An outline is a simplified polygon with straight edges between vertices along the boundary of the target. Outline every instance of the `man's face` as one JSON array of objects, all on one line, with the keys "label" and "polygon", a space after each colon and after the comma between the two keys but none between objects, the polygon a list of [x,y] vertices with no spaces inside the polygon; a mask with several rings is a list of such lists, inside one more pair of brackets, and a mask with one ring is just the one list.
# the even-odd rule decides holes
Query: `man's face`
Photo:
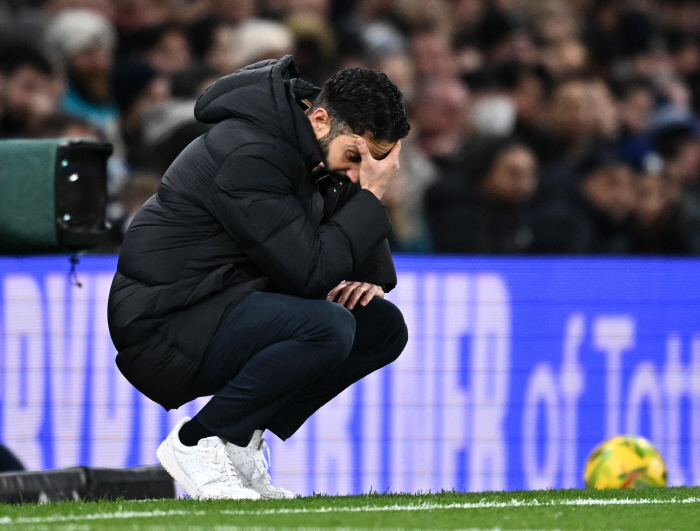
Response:
[{"label": "man's face", "polygon": [[507,204],[517,205],[526,201],[532,197],[536,190],[538,182],[536,173],[537,163],[534,154],[524,147],[515,146],[506,150],[499,155],[484,180],[482,185],[485,192],[495,198]]},{"label": "man's face", "polygon": [[662,216],[672,199],[668,189],[668,183],[662,178],[656,175],[645,175],[640,178],[636,184],[636,193],[634,207],[634,212],[640,225],[645,228],[653,226]]},{"label": "man's face", "polygon": [[4,93],[4,103],[8,113],[15,119],[33,128],[45,117],[54,112],[57,108],[61,91],[61,85],[59,81],[28,66],[23,66],[7,78]]},{"label": "man's face", "polygon": [[[353,134],[342,134],[329,141],[324,141],[324,137],[319,139],[327,166],[329,170],[345,174],[351,181],[355,183],[359,182],[359,176],[361,161],[361,157],[357,147],[357,142],[361,135]],[[379,160],[385,157],[394,145],[393,143],[386,141],[379,141],[375,140],[369,135],[362,135],[366,141],[371,154],[374,158]]]},{"label": "man's face", "polygon": [[113,60],[112,55],[112,50],[108,47],[104,45],[96,45],[88,49],[81,51],[73,55],[69,60],[69,66],[75,73],[81,76],[88,76],[105,73],[111,69]]},{"label": "man's face", "polygon": [[582,184],[584,193],[595,206],[617,222],[622,222],[627,218],[634,205],[635,193],[632,169],[625,164],[621,163],[611,166],[603,167],[586,176]]},{"label": "man's face", "polygon": [[[315,135],[322,149],[327,168],[332,171],[344,174],[354,183],[359,183],[361,157],[357,147],[357,141],[362,137],[356,134],[340,134],[331,139],[330,135],[331,131],[329,114],[323,109],[316,109],[309,117]],[[387,141],[374,139],[369,133],[362,136],[366,140],[371,156],[379,160],[384,159],[395,143]]]},{"label": "man's face", "polygon": [[466,135],[465,126],[465,113],[471,103],[471,99],[468,90],[459,80],[452,79],[448,80],[433,81],[422,86],[417,101],[430,101],[430,105],[417,105],[413,111],[418,128],[422,137],[436,137],[441,135],[462,134]]},{"label": "man's face", "polygon": [[551,111],[554,131],[569,141],[575,140],[590,132],[593,121],[593,115],[590,111],[588,104],[590,100],[586,84],[580,81],[570,81],[559,87],[553,97]]}]

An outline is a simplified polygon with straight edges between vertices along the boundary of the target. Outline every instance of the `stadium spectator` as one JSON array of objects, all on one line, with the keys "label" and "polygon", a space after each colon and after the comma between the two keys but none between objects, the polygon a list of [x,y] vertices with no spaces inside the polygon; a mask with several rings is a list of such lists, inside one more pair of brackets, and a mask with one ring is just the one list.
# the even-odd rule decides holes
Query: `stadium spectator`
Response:
[{"label": "stadium spectator", "polygon": [[[157,26],[166,22],[169,17],[173,15],[173,12],[169,10],[166,2],[161,2],[154,0],[121,0],[118,2],[113,2],[115,7],[114,23],[122,34],[128,35],[137,30],[144,28]],[[171,9],[182,10],[181,6],[171,6]]]},{"label": "stadium spectator", "polygon": [[471,173],[466,179],[462,176],[455,175],[445,179],[431,187],[427,194],[426,205],[428,221],[431,228],[434,251],[445,253],[515,254],[529,252],[533,245],[534,237],[531,219],[531,206],[538,184],[536,157],[530,148],[521,142],[510,139],[490,139],[475,146],[475,160]]},{"label": "stadium spectator", "polygon": [[88,122],[82,119],[72,116],[60,113],[49,115],[49,116],[42,120],[38,128],[38,132],[34,136],[38,138],[55,138],[66,137],[87,139],[104,142],[106,140],[103,134],[98,129]]},{"label": "stadium spectator", "polygon": [[562,82],[555,87],[552,94],[550,110],[550,121],[547,127],[555,137],[558,148],[559,157],[565,159],[578,156],[589,146],[596,127],[596,110],[591,107],[592,99],[589,94],[590,84],[583,78],[574,78]]},{"label": "stadium spectator", "polygon": [[292,32],[294,43],[294,56],[301,71],[308,72],[304,77],[311,82],[322,84],[333,72],[337,40],[333,26],[325,19],[316,14],[298,12],[285,18],[284,24]]},{"label": "stadium spectator", "polygon": [[185,28],[175,24],[165,24],[157,26],[144,28],[138,31],[132,38],[139,36],[139,44],[131,49],[141,60],[149,63],[163,75],[170,76],[188,67],[192,61],[193,54]]},{"label": "stadium spectator", "polygon": [[648,173],[637,179],[636,194],[634,211],[636,222],[631,251],[640,254],[700,254],[700,209],[691,196],[665,179],[660,174]]},{"label": "stadium spectator", "polygon": [[492,85],[489,84],[473,94],[473,102],[469,117],[475,135],[486,137],[510,137],[514,132],[517,121],[517,109],[515,101],[509,94],[496,84]]},{"label": "stadium spectator", "polygon": [[141,131],[139,149],[134,158],[133,164],[137,169],[152,171],[162,175],[182,151],[195,139],[208,131],[210,126],[196,120],[193,115],[195,99],[174,99],[170,98],[157,106],[148,107],[144,112],[141,123]]},{"label": "stadium spectator", "polygon": [[599,113],[590,106],[594,101],[589,80],[579,77],[561,81],[553,89],[544,129],[549,133],[548,151],[552,158],[542,160],[541,193],[545,198],[553,200],[566,199],[575,193],[576,183],[574,172],[574,166],[580,158],[593,144],[598,123]]},{"label": "stadium spectator", "polygon": [[212,15],[222,23],[227,25],[236,26],[256,16],[257,12],[257,7],[254,0],[210,0]]},{"label": "stadium spectator", "polygon": [[114,52],[117,36],[114,28],[109,20],[93,11],[85,9],[68,9],[59,13],[47,28],[46,39],[48,49],[56,53],[66,66],[69,85],[62,102],[63,112],[85,119],[99,127],[114,134],[119,111],[113,98],[111,80]]},{"label": "stadium spectator", "polygon": [[416,94],[417,73],[413,62],[410,56],[406,51],[401,52],[390,52],[378,58],[374,66],[379,70],[387,74],[401,91],[403,95],[405,104],[410,105],[415,98]]},{"label": "stadium spectator", "polygon": [[132,165],[138,166],[137,158],[144,155],[141,151],[143,118],[146,111],[160,105],[170,97],[170,86],[167,79],[160,75],[154,67],[147,63],[132,60],[117,64],[113,72],[112,89],[115,102],[119,110],[120,130],[127,152],[127,156]]},{"label": "stadium spectator", "polygon": [[180,71],[173,75],[170,81],[170,91],[173,98],[195,99],[212,83],[220,77],[216,69],[205,62],[195,62],[190,64],[187,68]]},{"label": "stadium spectator", "polygon": [[469,90],[458,78],[426,81],[418,87],[414,103],[409,110],[416,128],[416,142],[423,154],[431,159],[438,169],[441,175],[445,175],[464,167],[465,150],[470,136],[467,127],[467,114],[470,102]]},{"label": "stadium spectator", "polygon": [[26,4],[32,4],[39,5],[42,11],[55,16],[61,12],[70,9],[87,9],[97,13],[108,19],[112,20],[116,17],[118,7],[126,3],[122,1],[118,2],[114,2],[110,0],[41,0],[32,2],[23,2]]},{"label": "stadium spectator", "polygon": [[19,43],[12,43],[0,47],[0,138],[19,137],[27,137],[37,134],[43,121],[57,110],[63,87],[62,79],[50,61],[37,49],[30,45]]},{"label": "stadium spectator", "polygon": [[609,148],[594,148],[584,156],[574,168],[574,176],[578,179],[574,195],[569,199],[560,198],[544,207],[535,220],[535,251],[544,253],[607,254],[619,255],[629,253],[631,249],[632,227],[632,211],[635,202],[634,173],[632,167]]},{"label": "stadium spectator", "polygon": [[412,41],[411,45],[418,75],[422,78],[427,80],[438,81],[442,79],[448,80],[458,73],[457,66],[457,61],[449,37],[443,33],[432,30],[416,32],[412,37]]},{"label": "stadium spectator", "polygon": [[667,105],[657,111],[650,121],[648,135],[654,148],[664,158],[665,173],[668,180],[677,186],[693,192],[697,195],[700,175],[700,139],[698,135],[698,125],[697,118],[690,110],[671,105]]},{"label": "stadium spectator", "polygon": [[244,66],[262,60],[282,56],[293,51],[294,41],[292,32],[281,23],[259,19],[250,19],[237,26],[222,25],[216,30],[213,44],[208,53],[208,59],[221,75],[227,75]]},{"label": "stadium spectator", "polygon": [[594,142],[613,144],[617,140],[620,133],[620,125],[617,110],[613,96],[607,83],[602,78],[596,78],[587,82],[587,94],[588,98],[587,107],[592,119],[591,134]]},{"label": "stadium spectator", "polygon": [[553,138],[546,128],[547,124],[546,115],[547,105],[546,96],[549,84],[549,76],[540,68],[535,68],[518,61],[509,61],[502,64],[487,68],[472,76],[467,77],[468,83],[474,91],[491,96],[498,96],[508,99],[514,121],[509,128],[510,132],[528,145],[536,153],[540,163],[547,164],[558,156],[558,152],[553,146]]},{"label": "stadium spectator", "polygon": [[536,51],[532,36],[527,31],[521,20],[515,13],[495,7],[486,11],[480,22],[478,31],[476,32],[478,45],[483,55],[485,64],[491,66],[506,63],[510,61],[518,61],[530,64],[536,62]]},{"label": "stadium spectator", "polygon": [[528,2],[525,9],[525,15],[529,20],[536,38],[541,41],[549,44],[570,42],[578,39],[579,28],[575,16],[573,3],[562,0],[542,0],[534,2]]},{"label": "stadium spectator", "polygon": [[620,120],[620,134],[617,145],[618,152],[638,170],[641,170],[644,163],[644,158],[653,150],[647,134],[648,127],[654,108],[655,92],[651,83],[647,79],[641,78],[626,81],[618,84],[615,91],[616,97],[617,112]]},{"label": "stadium spectator", "polygon": [[390,184],[382,200],[387,209],[392,226],[392,231],[388,238],[391,250],[395,252],[414,253],[425,253],[432,250],[432,243],[428,228],[424,210],[423,198],[428,187],[438,179],[438,173],[436,167],[416,148],[410,135],[402,144],[402,149],[400,157],[400,169],[396,177]]}]

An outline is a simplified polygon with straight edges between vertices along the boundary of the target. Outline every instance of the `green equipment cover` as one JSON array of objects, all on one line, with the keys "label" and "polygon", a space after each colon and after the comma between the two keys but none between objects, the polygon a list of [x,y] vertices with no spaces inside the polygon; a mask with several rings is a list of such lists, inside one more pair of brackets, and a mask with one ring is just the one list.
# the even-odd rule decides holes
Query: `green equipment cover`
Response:
[{"label": "green equipment cover", "polygon": [[111,145],[92,140],[65,139],[14,139],[0,141],[0,253],[11,254],[76,252],[90,249],[105,239],[108,227],[105,218],[107,195],[107,179],[106,162],[112,151]]}]

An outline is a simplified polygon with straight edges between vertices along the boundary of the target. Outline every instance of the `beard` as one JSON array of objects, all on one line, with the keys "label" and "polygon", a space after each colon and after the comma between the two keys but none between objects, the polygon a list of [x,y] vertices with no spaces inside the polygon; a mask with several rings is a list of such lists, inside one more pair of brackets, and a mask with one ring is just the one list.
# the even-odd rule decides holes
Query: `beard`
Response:
[{"label": "beard", "polygon": [[353,133],[349,126],[343,124],[340,120],[336,119],[331,121],[331,126],[329,131],[323,136],[316,139],[321,150],[325,167],[325,172],[329,175],[334,177],[338,180],[344,181],[349,181],[346,175],[332,168],[329,162],[330,144],[340,135]]},{"label": "beard", "polygon": [[331,141],[338,135],[334,135],[332,130],[322,137],[317,139],[319,145],[323,156],[324,170],[325,174],[334,177],[338,180],[343,178],[346,176],[336,171],[332,168],[331,169],[328,159]]},{"label": "beard", "polygon": [[331,137],[332,131],[330,131],[322,137],[317,139],[319,145],[322,153],[324,162],[328,168],[328,157],[331,143],[335,136]]},{"label": "beard", "polygon": [[337,181],[349,181],[348,177],[343,173],[338,172],[331,168],[328,159],[331,142],[339,135],[331,131],[322,137],[317,139],[317,141],[322,152],[324,165],[324,173],[329,176],[334,178]]}]

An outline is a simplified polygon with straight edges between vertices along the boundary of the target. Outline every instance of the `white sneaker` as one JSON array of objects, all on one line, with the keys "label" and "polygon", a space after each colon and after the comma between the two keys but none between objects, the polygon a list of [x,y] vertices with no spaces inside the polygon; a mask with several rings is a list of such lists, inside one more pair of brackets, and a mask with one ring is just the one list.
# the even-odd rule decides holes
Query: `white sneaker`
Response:
[{"label": "white sneaker", "polygon": [[255,491],[243,486],[226,451],[226,443],[218,437],[210,437],[200,440],[197,446],[193,447],[186,446],[181,443],[178,435],[181,427],[191,419],[186,417],[179,421],[165,440],[161,443],[156,453],[158,459],[164,468],[193,499],[260,499],[260,495]]},{"label": "white sneaker", "polygon": [[239,447],[227,441],[226,450],[233,463],[244,486],[254,490],[264,499],[277,498],[295,498],[295,494],[281,487],[274,487],[270,484],[271,480],[268,470],[270,463],[270,455],[269,448],[265,440],[261,438],[262,430],[256,430],[252,439],[247,447]]}]

